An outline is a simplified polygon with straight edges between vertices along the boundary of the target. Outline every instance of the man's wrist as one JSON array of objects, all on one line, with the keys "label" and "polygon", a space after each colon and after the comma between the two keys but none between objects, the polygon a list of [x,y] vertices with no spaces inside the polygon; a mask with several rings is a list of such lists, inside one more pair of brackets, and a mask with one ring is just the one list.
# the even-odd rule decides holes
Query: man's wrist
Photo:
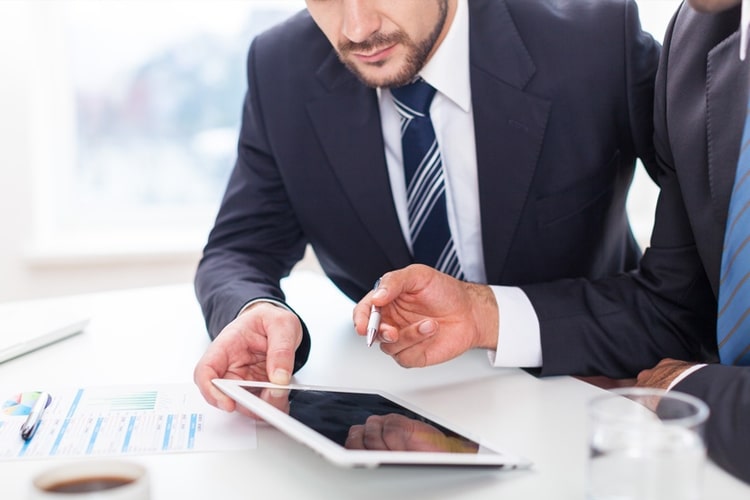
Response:
[{"label": "man's wrist", "polygon": [[293,313],[292,309],[283,302],[273,298],[267,297],[263,297],[259,298],[253,299],[244,304],[239,311],[236,316],[237,317],[248,310],[254,306],[258,304],[268,303],[287,310]]},{"label": "man's wrist", "polygon": [[292,308],[282,301],[273,297],[259,297],[249,301],[243,305],[237,314],[236,318],[241,314],[257,304],[270,304],[288,311],[296,316],[302,328],[302,339],[301,344],[296,348],[293,372],[297,372],[306,362],[309,356],[311,345],[311,340],[307,328],[302,319]]},{"label": "man's wrist", "polygon": [[497,348],[499,325],[499,319],[498,308],[495,296],[488,285],[466,284],[472,311],[472,316],[475,327],[477,329],[475,347],[494,350]]}]

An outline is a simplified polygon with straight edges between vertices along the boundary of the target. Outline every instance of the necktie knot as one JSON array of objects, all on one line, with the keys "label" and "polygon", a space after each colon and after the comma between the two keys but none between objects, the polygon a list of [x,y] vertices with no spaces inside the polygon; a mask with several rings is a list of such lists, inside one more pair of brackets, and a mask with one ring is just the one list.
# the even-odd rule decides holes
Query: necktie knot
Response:
[{"label": "necktie knot", "polygon": [[400,87],[391,89],[391,93],[396,102],[400,112],[410,117],[419,116],[429,116],[429,107],[437,90],[420,78],[418,80],[410,84]]}]

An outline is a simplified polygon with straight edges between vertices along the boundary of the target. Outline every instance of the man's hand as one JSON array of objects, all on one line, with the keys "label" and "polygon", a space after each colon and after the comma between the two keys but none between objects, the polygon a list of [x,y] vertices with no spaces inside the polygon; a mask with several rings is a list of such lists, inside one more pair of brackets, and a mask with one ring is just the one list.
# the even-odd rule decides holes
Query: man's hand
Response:
[{"label": "man's hand", "polygon": [[642,387],[664,389],[666,390],[672,382],[676,378],[685,370],[693,366],[695,363],[666,358],[660,361],[654,368],[644,370],[638,373],[636,387]]},{"label": "man's hand", "polygon": [[378,337],[381,342],[381,350],[392,357],[401,365],[407,367],[421,367],[437,364],[451,359],[472,348],[496,349],[499,324],[498,310],[494,295],[488,286],[463,282],[423,265],[415,264],[400,270],[389,272],[382,277],[378,288],[367,295],[356,305],[353,314],[355,329],[359,335],[365,335],[371,304],[380,307],[381,321]]},{"label": "man's hand", "polygon": [[473,443],[467,442],[455,437],[449,437],[431,425],[399,414],[371,415],[363,425],[354,425],[349,430],[345,444],[345,448],[365,450],[416,451],[429,452],[477,453],[477,446]]},{"label": "man's hand", "polygon": [[245,310],[221,331],[199,361],[194,371],[194,380],[206,401],[217,407],[230,412],[236,410],[236,403],[216,388],[210,381],[214,378],[223,378],[243,380],[268,381],[278,384],[288,384],[292,374],[296,350],[302,339],[302,326],[296,315],[285,309],[267,302],[258,302]]}]

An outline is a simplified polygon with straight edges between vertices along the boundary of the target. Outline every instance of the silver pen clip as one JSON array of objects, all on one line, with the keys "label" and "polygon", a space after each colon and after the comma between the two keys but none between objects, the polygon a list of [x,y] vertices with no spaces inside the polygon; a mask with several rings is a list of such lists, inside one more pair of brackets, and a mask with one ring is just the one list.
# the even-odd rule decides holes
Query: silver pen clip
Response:
[{"label": "silver pen clip", "polygon": [[747,53],[748,37],[748,32],[750,25],[750,0],[742,0],[740,27],[740,60],[744,61]]},{"label": "silver pen clip", "polygon": [[51,400],[51,396],[46,392],[39,392],[38,396],[29,413],[25,421],[20,428],[20,433],[23,440],[27,441],[31,439],[36,431],[41,421],[41,418],[46,408],[49,404]]},{"label": "silver pen clip", "polygon": [[[380,322],[380,313],[379,308],[372,304],[369,319],[367,327],[367,343],[368,347],[372,346],[378,331]],[[380,279],[377,279],[373,287],[373,291],[377,289],[380,283]]]}]

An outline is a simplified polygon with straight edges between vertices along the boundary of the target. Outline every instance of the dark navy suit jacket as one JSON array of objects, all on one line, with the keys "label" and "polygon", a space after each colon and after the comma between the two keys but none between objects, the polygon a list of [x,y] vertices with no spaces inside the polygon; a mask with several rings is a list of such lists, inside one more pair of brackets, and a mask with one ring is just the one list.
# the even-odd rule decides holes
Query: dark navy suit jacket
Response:
[{"label": "dark navy suit jacket", "polygon": [[[626,218],[625,203],[637,156],[648,166],[654,166],[652,127],[653,86],[660,45],[642,31],[633,0],[468,0],[470,16],[470,77],[475,126],[483,248],[488,284],[520,285],[568,277],[598,278],[634,268],[640,255]],[[258,297],[284,298],[278,284],[303,254],[310,242],[326,274],[346,295],[358,301],[384,272],[413,263],[391,197],[376,91],[363,85],[340,63],[331,45],[305,11],[254,39],[248,58],[248,86],[236,165],[197,273],[195,286],[212,337],[231,321],[245,302]],[[297,368],[305,361],[310,340],[308,334],[297,355]]]}]

